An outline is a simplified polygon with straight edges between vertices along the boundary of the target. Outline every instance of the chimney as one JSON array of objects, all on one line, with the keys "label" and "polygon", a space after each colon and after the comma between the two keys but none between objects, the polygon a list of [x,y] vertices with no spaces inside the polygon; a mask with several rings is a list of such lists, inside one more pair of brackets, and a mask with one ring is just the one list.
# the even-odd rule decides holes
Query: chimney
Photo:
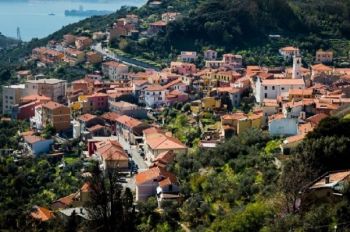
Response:
[{"label": "chimney", "polygon": [[330,176],[328,174],[325,178],[325,184],[329,184],[330,182]]}]

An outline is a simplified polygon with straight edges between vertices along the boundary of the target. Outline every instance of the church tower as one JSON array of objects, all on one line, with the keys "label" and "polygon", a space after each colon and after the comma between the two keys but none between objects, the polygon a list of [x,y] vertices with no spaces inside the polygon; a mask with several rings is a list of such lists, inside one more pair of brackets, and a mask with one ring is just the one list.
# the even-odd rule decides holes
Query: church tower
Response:
[{"label": "church tower", "polygon": [[292,75],[292,79],[298,79],[302,78],[301,71],[301,66],[302,64],[301,57],[300,55],[297,55],[293,56],[293,64]]}]

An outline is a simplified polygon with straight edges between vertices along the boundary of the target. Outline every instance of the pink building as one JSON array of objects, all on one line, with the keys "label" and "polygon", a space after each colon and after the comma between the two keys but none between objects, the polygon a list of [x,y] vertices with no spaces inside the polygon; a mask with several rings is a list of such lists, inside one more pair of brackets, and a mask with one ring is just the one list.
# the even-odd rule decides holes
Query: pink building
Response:
[{"label": "pink building", "polygon": [[87,96],[87,101],[88,107],[90,112],[95,111],[106,111],[108,108],[108,95],[104,93],[94,93],[93,95]]},{"label": "pink building", "polygon": [[170,69],[171,67],[171,72],[176,73],[182,75],[190,75],[196,73],[196,65],[191,63],[177,62],[171,62]]}]

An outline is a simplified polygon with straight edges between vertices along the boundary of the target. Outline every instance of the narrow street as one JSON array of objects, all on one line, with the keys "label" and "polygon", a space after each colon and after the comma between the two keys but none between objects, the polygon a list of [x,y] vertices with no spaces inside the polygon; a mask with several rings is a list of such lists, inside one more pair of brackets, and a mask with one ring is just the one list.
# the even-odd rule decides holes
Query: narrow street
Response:
[{"label": "narrow street", "polygon": [[116,61],[121,62],[127,65],[132,66],[143,69],[153,69],[157,71],[159,71],[159,68],[138,60],[130,58],[117,55],[113,53],[107,51],[106,49],[102,48],[101,43],[98,43],[98,44],[91,46],[91,49],[102,54],[104,56]]}]

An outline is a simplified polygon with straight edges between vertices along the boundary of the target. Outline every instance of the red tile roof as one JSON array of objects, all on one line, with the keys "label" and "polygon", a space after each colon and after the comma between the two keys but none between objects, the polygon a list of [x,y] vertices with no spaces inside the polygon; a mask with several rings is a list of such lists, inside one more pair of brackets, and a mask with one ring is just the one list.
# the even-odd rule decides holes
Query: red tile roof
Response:
[{"label": "red tile roof", "polygon": [[65,106],[56,102],[52,101],[51,101],[47,103],[42,105],[43,108],[47,108],[51,110],[57,109],[62,107],[66,107]]},{"label": "red tile roof", "polygon": [[119,142],[111,140],[106,140],[108,141],[103,141],[96,143],[96,153],[101,156],[104,160],[108,160],[117,161],[128,160],[128,156],[121,145],[120,146]]},{"label": "red tile roof", "polygon": [[41,141],[45,140],[45,139],[39,136],[31,135],[26,135],[28,136],[24,136],[24,139],[26,143],[33,144],[38,142]]},{"label": "red tile roof", "polygon": [[138,120],[133,118],[126,115],[123,115],[119,117],[115,120],[118,122],[130,128],[133,128],[138,126],[144,123],[142,123],[142,122]]},{"label": "red tile roof", "polygon": [[92,114],[87,113],[78,117],[78,120],[85,122],[87,122],[96,118],[98,117],[96,115],[92,115]]},{"label": "red tile roof", "polygon": [[160,182],[164,180],[166,180],[166,182],[164,182],[164,184],[169,182],[170,183],[177,183],[177,179],[175,175],[173,173],[169,172],[162,168],[158,167],[153,167],[148,170],[140,173],[136,175],[135,179],[136,181],[136,185],[140,185],[149,181],[156,179]]},{"label": "red tile roof", "polygon": [[36,206],[35,208],[34,206],[34,211],[30,214],[32,218],[45,222],[43,221],[47,221],[53,218],[54,216],[53,212],[46,208],[42,207],[40,207]]}]

